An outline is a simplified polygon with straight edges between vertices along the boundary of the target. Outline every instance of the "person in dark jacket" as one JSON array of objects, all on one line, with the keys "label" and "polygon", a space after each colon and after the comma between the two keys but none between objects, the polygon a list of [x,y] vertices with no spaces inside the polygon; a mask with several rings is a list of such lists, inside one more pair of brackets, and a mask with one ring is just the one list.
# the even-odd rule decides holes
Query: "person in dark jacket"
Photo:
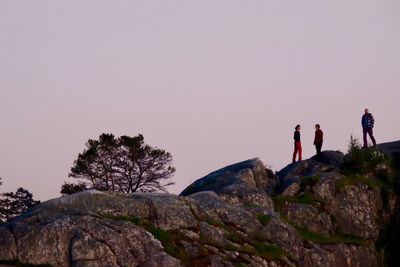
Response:
[{"label": "person in dark jacket", "polygon": [[363,144],[364,142],[363,148],[367,148],[368,147],[367,138],[367,134],[369,135],[372,141],[374,146],[376,146],[376,141],[373,135],[374,119],[374,118],[367,108],[366,110],[365,108],[365,112],[363,116],[362,117],[361,122],[363,130]]},{"label": "person in dark jacket", "polygon": [[294,163],[296,161],[296,157],[298,153],[298,159],[299,161],[302,160],[302,148],[301,144],[300,135],[301,126],[299,125],[298,124],[295,128],[294,137],[294,149],[292,162]]},{"label": "person in dark jacket", "polygon": [[321,151],[323,142],[323,132],[320,128],[320,126],[321,125],[317,124],[315,126],[315,133],[314,144],[316,148],[317,158],[319,159],[321,155]]}]

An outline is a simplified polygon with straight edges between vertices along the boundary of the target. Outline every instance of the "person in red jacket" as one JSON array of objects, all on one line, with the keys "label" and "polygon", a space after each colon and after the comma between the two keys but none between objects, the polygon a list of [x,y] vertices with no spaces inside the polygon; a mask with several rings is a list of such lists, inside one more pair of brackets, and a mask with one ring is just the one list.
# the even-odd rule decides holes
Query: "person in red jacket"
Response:
[{"label": "person in red jacket", "polygon": [[294,149],[292,161],[294,163],[296,160],[297,153],[298,155],[298,159],[299,161],[302,160],[302,148],[301,144],[300,135],[301,126],[299,125],[298,124],[295,128],[294,137]]},{"label": "person in red jacket", "polygon": [[321,152],[323,141],[323,132],[320,128],[320,126],[321,125],[317,124],[315,126],[315,133],[314,144],[316,148],[317,156],[317,158],[320,158],[321,154]]}]

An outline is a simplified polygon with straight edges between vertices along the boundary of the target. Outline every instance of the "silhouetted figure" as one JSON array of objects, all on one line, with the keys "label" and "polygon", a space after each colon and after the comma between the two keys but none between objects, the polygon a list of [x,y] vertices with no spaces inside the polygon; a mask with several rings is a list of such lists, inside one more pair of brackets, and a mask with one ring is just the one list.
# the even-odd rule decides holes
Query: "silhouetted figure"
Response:
[{"label": "silhouetted figure", "polygon": [[315,131],[314,145],[315,145],[317,155],[317,159],[320,159],[321,155],[321,151],[323,142],[323,132],[320,128],[320,125],[318,124],[316,124],[315,127],[316,130]]},{"label": "silhouetted figure", "polygon": [[376,146],[376,142],[374,137],[373,135],[374,119],[371,113],[370,114],[368,109],[365,109],[365,113],[362,117],[361,124],[362,124],[363,132],[363,144],[364,142],[363,148],[367,148],[368,147],[367,138],[367,134],[369,135],[373,143],[373,146]]},{"label": "silhouetted figure", "polygon": [[300,135],[301,126],[299,125],[298,124],[295,128],[294,137],[294,149],[292,162],[294,163],[296,160],[296,156],[298,153],[298,159],[299,161],[302,160],[302,148],[301,144]]}]

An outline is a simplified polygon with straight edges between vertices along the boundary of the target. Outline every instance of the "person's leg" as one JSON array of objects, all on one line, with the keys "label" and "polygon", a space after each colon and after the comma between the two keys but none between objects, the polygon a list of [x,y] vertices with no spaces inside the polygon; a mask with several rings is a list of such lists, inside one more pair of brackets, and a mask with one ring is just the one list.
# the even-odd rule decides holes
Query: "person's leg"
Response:
[{"label": "person's leg", "polygon": [[296,156],[298,151],[296,141],[294,144],[294,150],[292,160],[293,164],[296,160]]},{"label": "person's leg", "polygon": [[374,146],[376,146],[376,141],[373,135],[373,128],[368,128],[368,134],[370,137],[372,141]]},{"label": "person's leg", "polygon": [[320,156],[321,154],[322,144],[316,144],[317,155]]},{"label": "person's leg", "polygon": [[302,147],[301,142],[298,142],[298,146],[299,160],[300,162],[302,159]]},{"label": "person's leg", "polygon": [[367,148],[368,147],[367,138],[367,134],[368,130],[367,128],[363,128],[363,144],[364,142],[363,148]]}]

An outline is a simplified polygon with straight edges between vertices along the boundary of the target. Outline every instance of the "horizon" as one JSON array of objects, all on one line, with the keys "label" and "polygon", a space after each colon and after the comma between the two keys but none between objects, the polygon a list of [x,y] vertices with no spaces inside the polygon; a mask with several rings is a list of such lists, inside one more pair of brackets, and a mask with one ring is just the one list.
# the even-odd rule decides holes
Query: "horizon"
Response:
[{"label": "horizon", "polygon": [[325,3],[315,0],[303,2],[221,0],[217,1],[176,0],[126,1],[115,3],[106,0],[57,2],[46,0],[38,2],[3,1],[0,5],[0,91],[1,136],[0,149],[0,176],[4,180],[0,192],[15,191],[19,186],[28,189],[36,199],[45,200],[60,196],[63,181],[74,182],[68,175],[73,162],[84,149],[88,139],[97,139],[101,133],[134,136],[143,134],[146,144],[164,149],[172,154],[177,171],[170,181],[177,183],[166,190],[177,195],[197,179],[225,166],[257,157],[275,172],[292,162],[294,126],[302,125],[303,160],[315,154],[313,143],[314,125],[319,123],[324,133],[323,150],[339,150],[346,153],[351,134],[362,141],[361,117],[367,107],[376,120],[374,134],[378,144],[400,140],[400,121],[397,114],[400,95],[400,1],[355,0]]}]

